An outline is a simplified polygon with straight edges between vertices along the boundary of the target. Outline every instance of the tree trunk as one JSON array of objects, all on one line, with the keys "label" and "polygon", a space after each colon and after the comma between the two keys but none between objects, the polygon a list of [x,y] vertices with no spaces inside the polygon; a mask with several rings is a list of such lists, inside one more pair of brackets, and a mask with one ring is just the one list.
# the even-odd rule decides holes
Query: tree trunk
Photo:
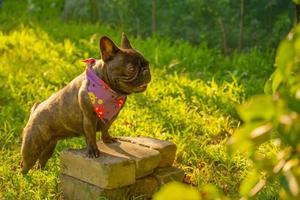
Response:
[{"label": "tree trunk", "polygon": [[90,5],[91,13],[90,12],[91,21],[95,23],[96,22],[97,22],[99,18],[99,14],[97,6],[97,1],[95,0],[89,0]]},{"label": "tree trunk", "polygon": [[229,54],[228,53],[227,39],[225,26],[223,22],[222,18],[218,18],[218,22],[220,27],[221,33],[222,31],[223,43],[223,50],[225,55]]},{"label": "tree trunk", "polygon": [[240,53],[243,47],[243,33],[244,17],[244,0],[240,0],[240,26],[239,24],[240,28],[240,31],[238,45],[238,50]]},{"label": "tree trunk", "polygon": [[152,35],[155,36],[156,32],[156,0],[152,0]]}]

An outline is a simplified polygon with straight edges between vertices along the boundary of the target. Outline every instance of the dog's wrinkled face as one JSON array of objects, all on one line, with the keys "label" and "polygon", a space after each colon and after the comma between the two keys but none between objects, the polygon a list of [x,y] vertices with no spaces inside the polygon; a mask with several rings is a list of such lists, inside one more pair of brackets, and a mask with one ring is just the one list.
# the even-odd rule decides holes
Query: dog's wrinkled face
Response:
[{"label": "dog's wrinkled face", "polygon": [[132,48],[129,41],[124,33],[122,35],[122,39],[120,48],[117,47],[109,38],[104,36],[100,40],[100,47],[101,51],[102,59],[106,65],[107,70],[107,75],[110,87],[115,90],[123,93],[128,94],[135,92],[142,92],[146,90],[147,86],[151,79],[149,64],[147,60],[143,56],[143,55],[136,50]]}]

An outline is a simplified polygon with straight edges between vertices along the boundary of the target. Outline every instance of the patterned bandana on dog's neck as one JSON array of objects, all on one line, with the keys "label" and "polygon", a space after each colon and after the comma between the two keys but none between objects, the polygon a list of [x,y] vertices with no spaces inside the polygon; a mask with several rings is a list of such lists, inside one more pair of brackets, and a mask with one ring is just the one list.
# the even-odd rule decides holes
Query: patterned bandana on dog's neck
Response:
[{"label": "patterned bandana on dog's neck", "polygon": [[101,79],[97,76],[92,67],[93,67],[96,62],[96,60],[92,58],[90,58],[86,60],[83,60],[83,62],[87,63],[86,73],[86,77],[89,82],[88,88],[87,89],[89,97],[96,113],[100,120],[101,120],[106,123],[107,122],[114,118],[120,111],[121,110],[125,100],[126,100],[126,95],[121,95],[114,91]]}]

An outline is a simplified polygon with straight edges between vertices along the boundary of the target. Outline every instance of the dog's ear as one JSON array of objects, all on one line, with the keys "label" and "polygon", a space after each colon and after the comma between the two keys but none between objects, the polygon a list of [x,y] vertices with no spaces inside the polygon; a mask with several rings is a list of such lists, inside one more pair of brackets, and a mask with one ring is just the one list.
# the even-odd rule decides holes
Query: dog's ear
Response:
[{"label": "dog's ear", "polygon": [[112,59],[116,54],[119,50],[119,49],[114,43],[112,40],[105,36],[104,36],[100,38],[100,47],[102,59],[103,61],[107,61]]},{"label": "dog's ear", "polygon": [[132,47],[127,37],[124,32],[122,32],[121,47],[122,48],[127,49],[131,49]]}]

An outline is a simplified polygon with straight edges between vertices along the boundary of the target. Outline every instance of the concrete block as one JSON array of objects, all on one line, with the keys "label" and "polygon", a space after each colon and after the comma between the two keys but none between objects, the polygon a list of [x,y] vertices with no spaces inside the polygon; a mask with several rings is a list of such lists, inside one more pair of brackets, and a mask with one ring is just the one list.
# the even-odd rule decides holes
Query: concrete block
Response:
[{"label": "concrete block", "polygon": [[64,200],[128,200],[130,197],[127,195],[129,192],[130,187],[127,186],[115,189],[103,189],[91,184],[67,175],[61,174],[60,177],[60,185],[63,195],[62,195]]},{"label": "concrete block", "polygon": [[127,159],[132,160],[135,162],[136,166],[135,173],[136,178],[140,178],[148,175],[152,173],[153,173],[154,169],[157,168],[160,162],[161,158],[159,151],[152,149],[146,148],[142,146],[135,144],[122,141],[117,141],[119,142],[106,144],[102,142],[98,142],[97,144],[100,151],[101,152],[105,153],[114,157],[118,157]]},{"label": "concrete block", "polygon": [[182,182],[184,177],[184,171],[182,169],[174,167],[169,167],[165,168],[160,168],[156,169],[153,175],[157,180],[160,186],[161,185],[162,185],[172,181]]},{"label": "concrete block", "polygon": [[165,141],[153,138],[147,137],[119,137],[117,138],[121,141],[129,142],[135,144],[136,144],[152,149],[154,149],[160,152],[161,156],[161,161],[160,159],[159,167],[167,167],[172,166],[173,163],[175,159],[176,153],[177,148],[175,144],[169,141]]},{"label": "concrete block", "polygon": [[184,175],[182,170],[174,167],[169,167],[167,168],[163,168],[157,169],[154,173],[150,175],[136,180],[134,184],[118,188],[112,189],[104,189],[86,182],[70,176],[63,174],[60,175],[60,186],[63,193],[63,198],[67,200],[103,200],[107,199],[112,200],[127,200],[136,197],[141,200],[151,199],[154,193],[158,190],[160,186],[171,181],[182,181]]},{"label": "concrete block", "polygon": [[134,184],[136,179],[135,172],[135,165],[134,161],[128,159],[123,157],[119,157],[108,154],[102,152],[99,158],[87,158],[85,150],[66,150],[61,153],[61,171],[62,173],[76,178],[99,187],[105,189],[111,189],[121,187],[128,185]]},{"label": "concrete block", "polygon": [[157,180],[153,175],[150,175],[140,179],[137,179],[135,184],[131,186],[130,191],[130,197],[138,197],[144,199],[151,199],[154,193],[158,190],[159,186],[159,184]]}]

